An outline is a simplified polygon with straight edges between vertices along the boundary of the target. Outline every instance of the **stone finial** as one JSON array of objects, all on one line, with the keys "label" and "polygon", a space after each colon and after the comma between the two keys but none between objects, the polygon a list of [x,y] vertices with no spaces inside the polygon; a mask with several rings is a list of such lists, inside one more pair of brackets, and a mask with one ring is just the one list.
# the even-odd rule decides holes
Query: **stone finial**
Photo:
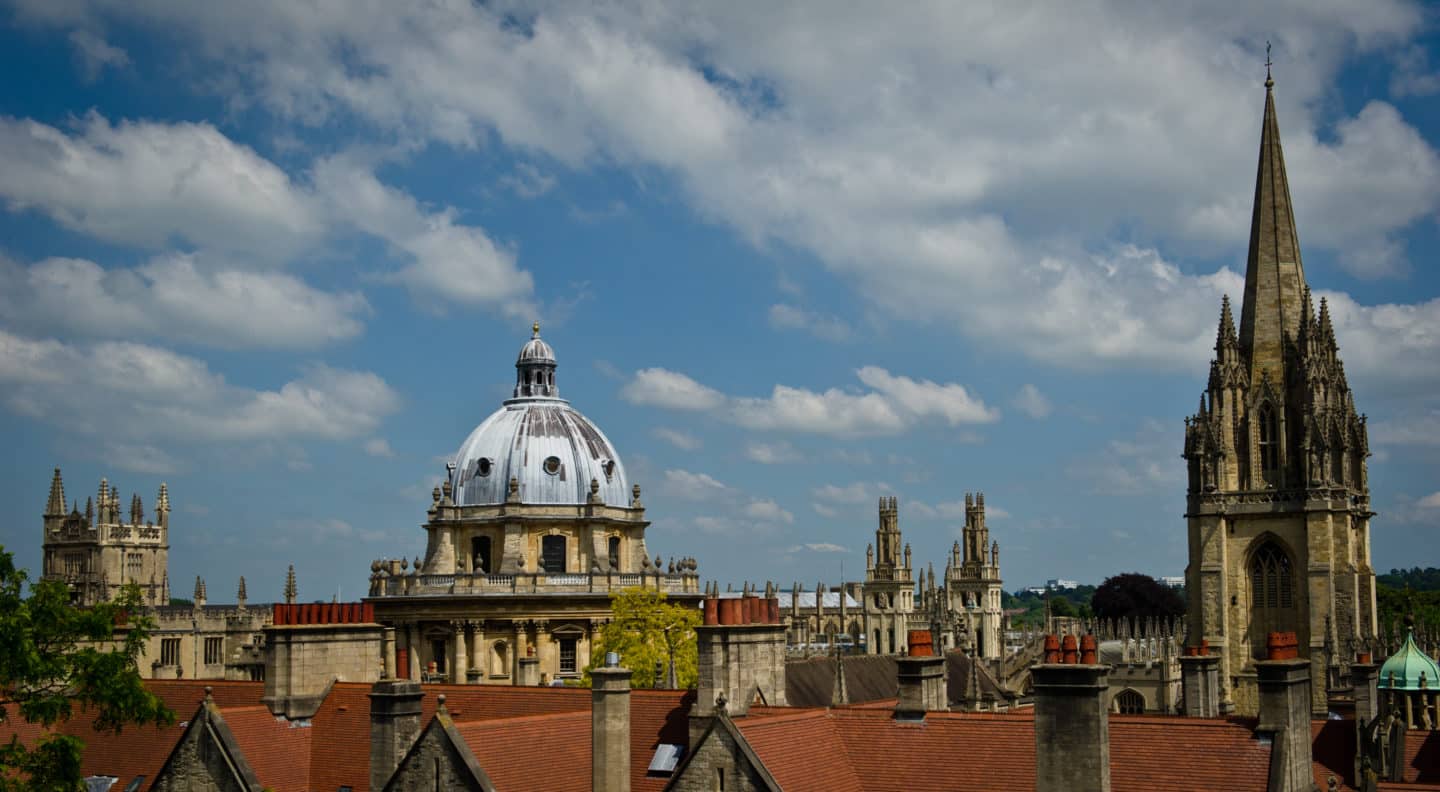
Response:
[{"label": "stone finial", "polygon": [[60,467],[54,468],[46,510],[46,516],[58,516],[63,515],[65,497]]},{"label": "stone finial", "polygon": [[634,484],[632,487],[632,497],[631,508],[642,508],[641,495],[641,489],[639,484]]},{"label": "stone finial", "polygon": [[138,493],[132,493],[132,497],[130,515],[132,525],[139,525],[143,524],[143,503]]},{"label": "stone finial", "polygon": [[512,476],[509,481],[508,488],[506,503],[520,503],[520,485],[518,477]]},{"label": "stone finial", "polygon": [[87,496],[87,502],[84,514],[87,524],[93,523],[94,519],[94,508],[93,499]]},{"label": "stone finial", "polygon": [[193,599],[195,607],[202,607],[205,603],[207,598],[206,593],[206,587],[203,578],[197,575],[195,582],[195,586],[193,595]]},{"label": "stone finial", "polygon": [[432,501],[433,505],[438,506],[442,496],[441,488],[439,486],[435,486],[432,491]]},{"label": "stone finial", "polygon": [[292,563],[288,569],[286,582],[284,590],[284,602],[287,604],[295,604],[297,595],[297,588],[295,571]]},{"label": "stone finial", "polygon": [[167,513],[171,510],[167,484],[162,481],[157,494],[156,507],[157,515]]},{"label": "stone finial", "polygon": [[246,582],[244,576],[239,577],[237,592],[237,604],[242,607],[246,604],[247,598]]}]

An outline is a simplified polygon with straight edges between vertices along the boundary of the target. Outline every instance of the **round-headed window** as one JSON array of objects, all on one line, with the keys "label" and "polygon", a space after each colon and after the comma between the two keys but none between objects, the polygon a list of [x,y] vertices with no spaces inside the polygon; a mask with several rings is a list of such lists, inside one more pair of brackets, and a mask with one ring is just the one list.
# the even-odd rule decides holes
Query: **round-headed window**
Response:
[{"label": "round-headed window", "polygon": [[558,475],[561,469],[561,460],[556,456],[548,456],[543,463],[543,468],[546,473],[552,475]]},{"label": "round-headed window", "polygon": [[482,458],[478,460],[476,467],[476,474],[482,477],[488,477],[492,470],[492,463],[490,459],[486,458]]}]

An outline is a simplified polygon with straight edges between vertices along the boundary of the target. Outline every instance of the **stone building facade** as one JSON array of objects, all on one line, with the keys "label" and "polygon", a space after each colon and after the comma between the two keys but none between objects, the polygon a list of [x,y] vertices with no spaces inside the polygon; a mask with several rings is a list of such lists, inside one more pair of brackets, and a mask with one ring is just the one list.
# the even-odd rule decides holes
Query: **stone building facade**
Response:
[{"label": "stone building facade", "polygon": [[1376,637],[1375,575],[1370,562],[1370,505],[1367,475],[1368,440],[1365,417],[1355,410],[1326,301],[1321,299],[1317,318],[1304,274],[1274,106],[1273,83],[1268,77],[1241,317],[1237,332],[1228,298],[1222,304],[1214,358],[1198,412],[1186,421],[1184,453],[1189,473],[1187,508],[1189,559],[1187,574],[1191,644],[1204,639],[1221,654],[1222,708],[1252,715],[1259,710],[1254,663],[1264,657],[1267,632],[1296,632],[1311,669],[1313,710],[1326,710],[1327,684],[1344,676],[1357,648]]},{"label": "stone building facade", "polygon": [[646,542],[647,520],[638,485],[630,486],[620,456],[599,428],[558,396],[555,351],[540,337],[538,322],[517,360],[514,394],[469,435],[447,468],[445,480],[434,490],[424,526],[426,546],[424,558],[379,559],[371,564],[370,597],[378,621],[397,630],[391,662],[404,679],[487,684],[532,684],[579,677],[590,661],[590,644],[599,627],[611,617],[610,594],[632,586],[660,591],[673,600],[698,605],[701,595],[695,560],[651,558]]},{"label": "stone building facade", "polygon": [[128,516],[121,513],[119,489],[103,478],[96,497],[87,499],[83,512],[75,501],[67,512],[62,470],[55,468],[43,518],[42,579],[63,581],[70,589],[72,602],[85,607],[114,598],[126,584],[137,583],[154,624],[141,661],[141,673],[153,679],[179,678],[253,680],[264,678],[263,629],[270,621],[270,605],[247,606],[244,577],[239,579],[235,604],[209,605],[205,581],[197,576],[190,604],[172,605],[168,561],[171,504],[167,484],[160,483],[153,517],[147,520],[140,495],[132,495]]}]

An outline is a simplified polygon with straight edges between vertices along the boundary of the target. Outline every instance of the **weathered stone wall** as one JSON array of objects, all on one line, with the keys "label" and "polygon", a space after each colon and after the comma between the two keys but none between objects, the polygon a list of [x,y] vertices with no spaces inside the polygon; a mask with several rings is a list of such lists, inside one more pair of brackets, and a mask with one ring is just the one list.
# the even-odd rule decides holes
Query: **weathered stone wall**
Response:
[{"label": "weathered stone wall", "polygon": [[[751,765],[729,732],[718,723],[686,763],[682,773],[673,780],[669,789],[675,792],[713,792],[718,789],[723,789],[727,792],[759,792],[770,789],[760,771]],[[723,784],[718,780],[723,776]]]}]

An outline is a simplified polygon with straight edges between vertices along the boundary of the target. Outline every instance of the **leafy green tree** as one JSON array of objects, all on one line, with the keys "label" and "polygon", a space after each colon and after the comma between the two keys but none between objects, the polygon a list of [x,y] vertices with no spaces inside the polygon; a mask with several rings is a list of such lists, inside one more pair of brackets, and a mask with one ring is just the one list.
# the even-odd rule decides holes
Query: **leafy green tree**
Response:
[{"label": "leafy green tree", "polygon": [[633,671],[632,686],[642,688],[655,687],[657,667],[662,680],[666,678],[673,663],[678,686],[682,689],[693,687],[698,683],[698,652],[695,629],[703,619],[698,609],[668,602],[665,593],[647,589],[629,588],[611,595],[613,619],[602,627],[597,640],[592,646],[590,665],[586,670],[582,684],[589,686],[591,669],[603,667],[605,652],[618,652],[623,666]]},{"label": "leafy green tree", "polygon": [[82,790],[81,759],[84,743],[79,738],[54,732],[54,728],[70,718],[76,705],[94,713],[96,730],[119,732],[124,725],[171,724],[175,716],[143,684],[136,664],[152,624],[144,614],[140,590],[132,583],[116,600],[88,608],[72,606],[67,585],[58,581],[33,582],[26,596],[27,573],[14,565],[12,554],[0,547],[0,723],[17,717],[50,733],[28,746],[15,737],[0,746],[0,792],[24,790]]}]

